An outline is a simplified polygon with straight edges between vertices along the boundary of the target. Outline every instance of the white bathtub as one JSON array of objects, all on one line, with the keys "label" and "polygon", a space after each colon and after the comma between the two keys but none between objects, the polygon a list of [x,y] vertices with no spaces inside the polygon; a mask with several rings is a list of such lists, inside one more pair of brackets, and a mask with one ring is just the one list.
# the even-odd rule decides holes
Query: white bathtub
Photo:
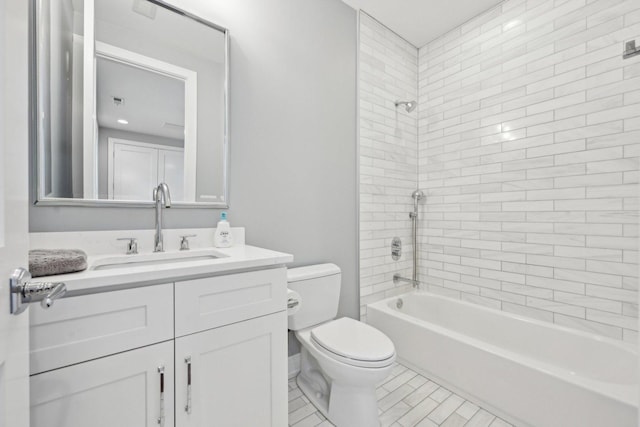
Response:
[{"label": "white bathtub", "polygon": [[[399,360],[446,387],[475,402],[518,426],[553,427],[636,427],[638,395],[637,372],[637,352],[633,346],[621,342],[531,319],[428,293],[407,294],[368,305],[367,322],[389,335],[395,345]],[[398,300],[402,300],[402,308],[397,308]]]}]

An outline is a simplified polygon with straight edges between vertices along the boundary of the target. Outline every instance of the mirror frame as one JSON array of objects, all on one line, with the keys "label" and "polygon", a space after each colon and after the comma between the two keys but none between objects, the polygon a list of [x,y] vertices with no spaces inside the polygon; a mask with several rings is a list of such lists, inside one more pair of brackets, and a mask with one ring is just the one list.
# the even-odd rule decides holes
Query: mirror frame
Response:
[{"label": "mirror frame", "polygon": [[[30,156],[32,171],[30,175],[32,179],[31,189],[34,195],[33,206],[67,206],[90,207],[153,207],[155,203],[150,196],[148,201],[138,201],[45,197],[41,182],[41,173],[39,166],[41,158],[40,152],[39,107],[38,67],[39,63],[37,46],[39,39],[39,33],[38,0],[30,0],[30,6],[29,33],[30,37],[29,44],[29,129],[30,148],[33,152]],[[171,206],[178,208],[218,208],[225,209],[229,208],[229,191],[230,111],[229,92],[230,70],[230,38],[228,29],[172,5],[162,0],[146,0],[151,3],[224,33],[225,42],[225,67],[224,100],[225,111],[222,167],[223,171],[223,189],[224,201],[216,202],[188,202],[174,201]]]}]

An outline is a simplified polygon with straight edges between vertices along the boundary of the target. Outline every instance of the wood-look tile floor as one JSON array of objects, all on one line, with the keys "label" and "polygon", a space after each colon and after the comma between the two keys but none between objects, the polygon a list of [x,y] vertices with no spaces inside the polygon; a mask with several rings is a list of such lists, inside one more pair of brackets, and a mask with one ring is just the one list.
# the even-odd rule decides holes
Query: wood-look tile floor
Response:
[{"label": "wood-look tile floor", "polygon": [[[444,388],[425,377],[400,364],[396,364],[391,375],[378,386],[377,391],[381,427],[408,427],[412,426],[425,427],[512,427],[512,425],[499,418],[487,411]],[[294,378],[289,383],[289,426],[296,427],[307,427],[312,426],[329,427],[333,426],[309,401],[298,387]]]}]

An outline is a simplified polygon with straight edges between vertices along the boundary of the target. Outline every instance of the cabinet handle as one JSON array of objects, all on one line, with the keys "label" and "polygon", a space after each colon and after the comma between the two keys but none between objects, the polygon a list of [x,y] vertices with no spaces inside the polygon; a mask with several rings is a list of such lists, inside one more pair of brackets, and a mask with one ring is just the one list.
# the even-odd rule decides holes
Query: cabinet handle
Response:
[{"label": "cabinet handle", "polygon": [[186,365],[187,363],[187,398],[185,408],[185,412],[191,415],[192,409],[191,386],[192,381],[191,368],[191,356],[189,356],[184,358]]},{"label": "cabinet handle", "polygon": [[160,401],[159,416],[157,420],[158,425],[164,426],[165,417],[164,412],[164,373],[165,369],[164,366],[158,367],[158,372],[160,375]]}]

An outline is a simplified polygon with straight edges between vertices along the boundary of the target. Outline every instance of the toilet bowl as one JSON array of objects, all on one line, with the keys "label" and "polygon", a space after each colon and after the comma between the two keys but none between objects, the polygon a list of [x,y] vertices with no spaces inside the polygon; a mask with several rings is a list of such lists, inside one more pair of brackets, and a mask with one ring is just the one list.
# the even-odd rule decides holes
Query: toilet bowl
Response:
[{"label": "toilet bowl", "polygon": [[301,345],[301,370],[296,380],[301,390],[326,418],[338,427],[370,427],[379,425],[377,402],[375,391],[376,385],[389,375],[396,357],[394,345],[386,335],[371,326],[350,318],[333,319],[337,313],[341,275],[338,267],[332,263],[291,269],[288,273],[289,288],[299,293],[303,302],[299,311],[289,317],[289,329],[293,330]]}]

